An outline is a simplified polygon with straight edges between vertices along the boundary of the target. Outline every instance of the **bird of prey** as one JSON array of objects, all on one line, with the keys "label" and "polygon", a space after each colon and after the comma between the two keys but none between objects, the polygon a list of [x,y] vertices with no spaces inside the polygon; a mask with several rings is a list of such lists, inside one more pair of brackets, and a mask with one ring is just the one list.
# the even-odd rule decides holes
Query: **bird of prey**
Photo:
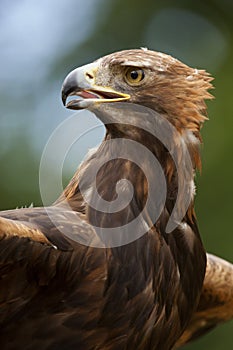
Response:
[{"label": "bird of prey", "polygon": [[[68,109],[90,109],[106,126],[106,135],[101,145],[87,156],[58,200],[49,207],[11,210],[0,212],[0,341],[2,349],[85,350],[167,350],[179,347],[209,330],[216,325],[233,317],[233,265],[206,253],[198,230],[194,207],[194,172],[201,166],[199,148],[201,140],[200,129],[206,117],[205,99],[210,99],[211,77],[204,71],[191,68],[168,55],[144,49],[137,49],[113,53],[72,71],[65,79],[62,89],[62,99]],[[160,165],[153,168],[152,158],[156,158]]]}]

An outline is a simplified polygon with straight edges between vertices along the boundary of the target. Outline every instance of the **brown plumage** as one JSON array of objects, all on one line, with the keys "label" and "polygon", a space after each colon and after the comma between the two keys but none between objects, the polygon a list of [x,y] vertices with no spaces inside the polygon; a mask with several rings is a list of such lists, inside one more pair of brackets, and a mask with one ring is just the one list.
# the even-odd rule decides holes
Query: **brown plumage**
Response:
[{"label": "brown plumage", "polygon": [[[226,285],[232,290],[232,266],[209,255],[206,274],[206,256],[197,227],[193,199],[193,179],[196,168],[200,168],[199,144],[201,139],[200,128],[206,117],[206,108],[204,100],[210,98],[211,79],[206,72],[191,68],[167,55],[147,50],[128,50],[109,55],[70,73],[64,82],[62,94],[64,104],[70,95],[82,97],[66,103],[68,108],[76,109],[89,108],[106,124],[106,137],[100,147],[83,162],[62,195],[51,207],[22,209],[1,212],[0,223],[0,306],[0,341],[4,349],[71,349],[98,350],[153,349],[166,350],[181,345],[220,322],[233,317],[223,305],[232,305],[232,292],[223,293],[222,273],[227,274]],[[165,206],[161,207],[160,198],[156,196],[141,218],[135,231],[129,230],[129,226],[145,207],[151,188],[148,178],[153,180],[155,191],[163,185],[157,173],[153,173],[150,158],[133,145],[131,150],[144,169],[123,156],[112,159],[112,154],[121,154],[130,148],[130,141],[134,141],[147,148],[160,163],[164,173],[167,189],[165,199]],[[101,198],[111,204],[120,196],[125,199],[128,193],[128,186],[122,184],[121,179],[127,179],[133,185],[134,193],[128,204],[116,212],[101,210]],[[186,163],[187,149],[191,162],[191,171]],[[146,233],[136,239],[138,232],[146,226]],[[169,234],[166,229],[170,221],[175,225]],[[109,231],[118,227],[118,235],[113,237]],[[162,143],[160,130],[165,133],[166,145]],[[160,214],[155,223],[152,215],[159,210]],[[186,208],[184,199],[187,194],[190,199]],[[177,167],[184,168],[181,179]],[[185,191],[178,192],[180,184]],[[181,221],[176,220],[182,212]],[[98,170],[96,178],[92,175]]]},{"label": "brown plumage", "polygon": [[198,307],[185,331],[176,344],[174,348],[178,348],[188,342],[197,338],[211,330],[219,324],[227,321],[233,319],[233,265],[226,261],[220,258],[210,254],[207,254],[207,264],[205,277],[202,291]]}]

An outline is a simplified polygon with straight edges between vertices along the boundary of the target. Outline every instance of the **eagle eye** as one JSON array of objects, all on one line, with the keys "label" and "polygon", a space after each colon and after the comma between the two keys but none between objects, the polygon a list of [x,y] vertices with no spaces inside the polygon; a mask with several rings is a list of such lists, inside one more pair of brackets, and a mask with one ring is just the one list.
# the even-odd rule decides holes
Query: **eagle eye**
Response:
[{"label": "eagle eye", "polygon": [[125,79],[127,83],[131,85],[135,85],[139,83],[144,79],[145,74],[143,70],[143,69],[132,67],[128,67],[126,70],[125,75]]}]

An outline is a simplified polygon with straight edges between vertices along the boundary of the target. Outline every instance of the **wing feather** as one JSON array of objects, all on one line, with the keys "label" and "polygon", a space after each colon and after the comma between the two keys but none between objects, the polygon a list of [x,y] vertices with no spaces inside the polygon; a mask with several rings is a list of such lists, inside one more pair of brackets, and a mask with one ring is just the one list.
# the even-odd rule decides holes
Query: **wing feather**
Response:
[{"label": "wing feather", "polygon": [[212,254],[207,254],[207,263],[205,279],[199,304],[197,310],[187,328],[177,343],[175,348],[178,348],[186,343],[199,337],[211,330],[219,324],[229,320],[233,318],[233,264],[230,263]]},{"label": "wing feather", "polygon": [[23,238],[28,238],[31,240],[42,243],[50,245],[51,244],[43,233],[37,228],[31,227],[33,226],[29,224],[31,223],[26,223],[22,221],[16,221],[2,217],[0,217],[0,239],[14,237],[12,236],[17,236]]}]

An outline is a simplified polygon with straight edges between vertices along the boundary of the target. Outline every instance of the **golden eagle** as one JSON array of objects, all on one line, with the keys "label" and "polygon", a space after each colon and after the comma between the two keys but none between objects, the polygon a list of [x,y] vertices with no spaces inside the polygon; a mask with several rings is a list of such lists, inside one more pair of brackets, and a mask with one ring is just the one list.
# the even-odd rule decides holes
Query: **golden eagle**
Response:
[{"label": "golden eagle", "polygon": [[205,99],[210,99],[211,77],[204,71],[191,68],[170,56],[145,49],[122,51],[105,56],[92,63],[74,70],[65,79],[62,90],[62,99],[68,109],[90,109],[106,125],[106,135],[101,145],[85,159],[58,200],[50,207],[11,210],[0,212],[0,341],[2,349],[85,350],[156,350],[166,350],[178,347],[206,332],[217,324],[233,317],[233,265],[214,256],[206,254],[199,234],[194,209],[194,196],[195,188],[193,181],[195,170],[200,167],[200,128],[206,118]]}]

